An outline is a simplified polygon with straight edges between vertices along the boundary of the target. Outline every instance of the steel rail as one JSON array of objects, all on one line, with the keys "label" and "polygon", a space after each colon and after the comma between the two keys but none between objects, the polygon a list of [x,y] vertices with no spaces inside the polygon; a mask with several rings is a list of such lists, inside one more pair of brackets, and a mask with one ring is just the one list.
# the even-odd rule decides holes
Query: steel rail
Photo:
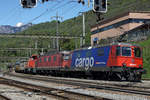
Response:
[{"label": "steel rail", "polygon": [[[92,95],[83,94],[75,92],[65,90],[61,89],[52,88],[52,87],[39,86],[34,84],[26,83],[22,82],[9,79],[1,78],[1,79],[5,80],[5,85],[7,80],[8,81],[7,84],[13,86],[21,88],[35,92],[40,92],[40,93],[49,95],[54,96],[58,98],[60,98],[64,100],[79,100],[79,98],[82,99],[82,98],[86,98],[86,100],[110,100],[112,99],[108,99],[99,97],[91,96]],[[53,93],[53,91],[57,91],[57,93]],[[65,94],[63,95],[59,94],[61,93]]]},{"label": "steel rail", "polygon": [[[12,75],[13,76],[26,78],[27,77],[30,79],[35,78],[33,79],[44,81],[50,81],[60,83],[58,82],[66,84],[68,83],[69,84],[71,82],[76,84],[77,83],[91,84],[100,85],[109,85],[121,87],[129,87],[143,89],[143,88],[148,89],[150,89],[150,87],[146,87],[140,86],[141,87],[137,86],[133,86],[133,84],[137,83],[141,83],[139,82],[127,82],[126,84],[122,84],[110,83],[100,83],[96,81],[84,80],[73,79],[75,78],[72,79],[59,77],[54,77],[40,76],[31,75],[30,73],[30,75],[26,74],[19,74],[17,73],[13,74],[15,73],[11,74],[13,73],[8,73],[8,75]],[[120,83],[124,83],[124,81],[122,82],[118,82]]]},{"label": "steel rail", "polygon": [[0,95],[0,100],[12,100],[6,96],[5,96],[1,94]]},{"label": "steel rail", "polygon": [[[16,74],[16,78],[17,77],[27,78],[33,80],[38,80],[42,81],[51,82],[63,84],[73,85],[76,86],[80,86],[82,89],[82,87],[85,88],[91,88],[100,89],[114,91],[129,93],[138,94],[143,95],[150,96],[150,91],[140,90],[138,90],[144,87],[133,87],[135,88],[139,88],[137,89],[131,89],[132,87],[130,89],[130,86],[122,87],[122,85],[119,86],[119,85],[110,86],[110,84],[104,84],[106,83],[99,84],[101,83],[86,82],[88,81],[84,82],[84,81],[68,80],[63,79],[61,80],[62,79],[52,78],[53,79],[47,78],[43,78],[31,76],[30,77],[28,76],[17,76]],[[150,87],[146,87],[145,89],[150,89]]]}]

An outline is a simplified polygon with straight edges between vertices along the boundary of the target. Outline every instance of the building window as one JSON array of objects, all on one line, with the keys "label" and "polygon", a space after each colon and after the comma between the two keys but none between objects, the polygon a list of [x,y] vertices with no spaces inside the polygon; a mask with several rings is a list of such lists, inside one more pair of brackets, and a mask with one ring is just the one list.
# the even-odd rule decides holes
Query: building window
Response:
[{"label": "building window", "polygon": [[108,30],[114,28],[120,27],[122,25],[130,23],[147,23],[145,22],[150,21],[150,19],[135,19],[132,18],[128,19],[121,21],[117,23],[115,23],[111,25],[98,29],[91,32],[93,34],[94,34]]},{"label": "building window", "polygon": [[93,45],[96,45],[98,40],[98,38],[96,37],[94,38],[93,39]]}]

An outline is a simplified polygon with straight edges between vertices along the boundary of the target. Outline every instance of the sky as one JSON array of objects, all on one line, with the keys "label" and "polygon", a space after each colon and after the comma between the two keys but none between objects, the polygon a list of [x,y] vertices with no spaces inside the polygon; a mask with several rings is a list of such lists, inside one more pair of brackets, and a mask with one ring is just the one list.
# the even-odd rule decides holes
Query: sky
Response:
[{"label": "sky", "polygon": [[[16,24],[20,22],[24,24],[26,24],[32,22],[34,24],[43,23],[45,22],[55,20],[50,17],[55,16],[58,11],[58,15],[64,18],[60,21],[64,21],[66,20],[74,17],[79,16],[79,12],[85,12],[92,9],[92,3],[88,8],[88,0],[83,0],[85,1],[85,5],[80,4],[76,1],[78,0],[51,0],[48,2],[42,3],[40,2],[41,0],[38,2],[36,7],[34,8],[22,8],[22,6],[20,4],[20,0],[1,0],[0,5],[0,25],[7,25],[16,26]],[[75,2],[72,2],[73,1]]]}]

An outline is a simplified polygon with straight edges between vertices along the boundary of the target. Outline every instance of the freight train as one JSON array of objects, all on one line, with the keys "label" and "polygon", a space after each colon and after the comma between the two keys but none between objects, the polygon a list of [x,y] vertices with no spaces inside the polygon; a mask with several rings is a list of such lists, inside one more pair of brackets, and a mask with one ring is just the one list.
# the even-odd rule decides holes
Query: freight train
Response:
[{"label": "freight train", "polygon": [[143,68],[142,48],[140,46],[127,43],[114,43],[114,44],[103,46],[89,47],[71,51],[67,51],[53,52],[46,54],[42,56],[32,55],[27,64],[24,68],[23,70],[16,70],[16,72],[20,72],[38,74],[44,74],[56,76],[72,77],[87,78],[99,79],[112,80],[119,80],[136,81],[140,81],[141,79],[142,74],[146,72]]}]

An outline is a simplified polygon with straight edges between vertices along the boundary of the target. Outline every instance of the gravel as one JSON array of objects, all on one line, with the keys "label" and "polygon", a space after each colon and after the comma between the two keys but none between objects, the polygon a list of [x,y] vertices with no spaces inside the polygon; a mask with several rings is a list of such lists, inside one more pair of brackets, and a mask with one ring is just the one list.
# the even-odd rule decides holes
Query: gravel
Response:
[{"label": "gravel", "polygon": [[26,91],[23,90],[15,87],[4,85],[0,84],[0,94],[1,94],[13,100],[56,100],[56,99],[45,96],[44,96],[30,92]]},{"label": "gravel", "polygon": [[[101,97],[110,99],[119,100],[150,100],[150,98],[146,96],[136,95],[128,94],[124,93],[126,94],[120,93],[110,92],[103,90],[102,91],[100,90],[84,89],[79,88],[67,85],[61,84],[56,84],[48,82],[38,81],[26,79],[16,78],[18,77],[3,76],[6,78],[15,80],[19,81],[33,84],[42,86],[47,87],[51,87],[59,89],[68,90],[66,91],[71,91],[83,94],[87,94],[88,95]],[[43,97],[38,97],[41,99],[36,99],[36,97],[34,97],[34,94],[31,96],[35,98],[33,99],[32,98],[27,96],[27,97],[31,99],[14,99],[16,100],[42,100],[41,98]],[[25,94],[20,94],[23,95]],[[47,100],[49,100],[48,98]],[[50,100],[52,100],[51,98]]]}]

